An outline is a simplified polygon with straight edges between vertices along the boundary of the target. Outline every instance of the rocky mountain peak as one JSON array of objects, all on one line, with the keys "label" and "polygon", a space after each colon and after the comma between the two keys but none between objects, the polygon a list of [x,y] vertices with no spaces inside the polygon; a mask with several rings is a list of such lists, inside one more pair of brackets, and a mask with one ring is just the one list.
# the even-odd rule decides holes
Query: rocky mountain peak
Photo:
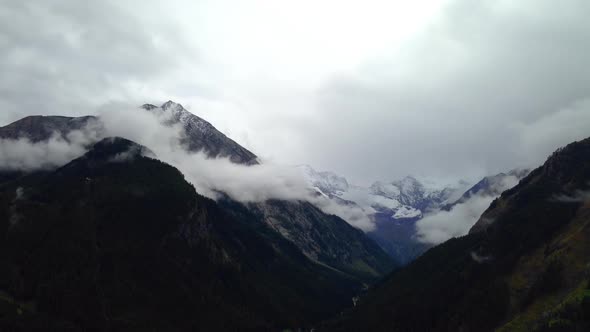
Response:
[{"label": "rocky mountain peak", "polygon": [[151,104],[144,104],[140,108],[153,112],[163,112],[169,120],[164,124],[171,125],[179,124],[184,128],[185,136],[182,140],[182,144],[188,148],[191,152],[203,151],[210,157],[227,157],[234,163],[250,165],[257,164],[257,156],[240,145],[216,129],[212,124],[187,110],[180,104],[170,100],[158,107]]},{"label": "rocky mountain peak", "polygon": [[302,165],[297,167],[301,169],[301,170],[308,183],[314,187],[318,189],[323,193],[328,196],[332,196],[340,194],[348,190],[350,186],[346,178],[338,175],[332,172],[326,171],[317,171],[308,165]]}]

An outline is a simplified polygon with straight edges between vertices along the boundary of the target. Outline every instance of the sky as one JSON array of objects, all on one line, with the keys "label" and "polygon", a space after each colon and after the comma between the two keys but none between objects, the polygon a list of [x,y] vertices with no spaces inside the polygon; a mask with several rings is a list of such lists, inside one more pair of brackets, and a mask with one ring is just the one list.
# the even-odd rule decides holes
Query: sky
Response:
[{"label": "sky", "polygon": [[520,167],[534,167],[542,163],[553,150],[572,141],[590,136],[590,23],[587,19],[590,3],[584,0],[551,1],[547,0],[417,0],[413,1],[343,0],[234,0],[100,1],[50,0],[20,1],[0,0],[0,125],[34,114],[73,115],[96,114],[109,103],[137,105],[175,100],[269,162],[284,164],[309,164],[318,169],[335,171],[360,184],[397,178],[407,175],[453,178],[472,178]]}]

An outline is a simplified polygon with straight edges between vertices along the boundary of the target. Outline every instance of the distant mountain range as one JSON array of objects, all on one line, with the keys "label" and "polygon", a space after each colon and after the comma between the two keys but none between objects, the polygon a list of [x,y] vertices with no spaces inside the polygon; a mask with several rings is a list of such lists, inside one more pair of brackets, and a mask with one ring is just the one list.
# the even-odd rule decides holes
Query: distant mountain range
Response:
[{"label": "distant mountain range", "polygon": [[486,177],[471,187],[467,181],[462,180],[452,184],[438,184],[431,180],[426,179],[421,181],[409,175],[399,180],[386,182],[378,181],[367,187],[353,185],[344,177],[328,171],[317,171],[307,164],[299,167],[310,185],[322,195],[340,204],[359,207],[375,222],[375,230],[366,233],[374,240],[393,258],[402,264],[407,264],[433,245],[420,242],[417,237],[416,222],[426,215],[434,213],[440,210],[451,210],[455,205],[466,203],[470,198],[481,195],[495,197],[500,195],[503,191],[516,185],[521,178],[528,174],[528,170],[517,170]]},{"label": "distant mountain range", "polygon": [[438,186],[421,182],[412,176],[408,176],[400,180],[389,182],[378,181],[367,187],[358,186],[349,184],[346,178],[331,172],[318,172],[309,165],[299,166],[308,182],[313,187],[319,192],[327,197],[353,203],[371,213],[391,213],[391,219],[397,220],[406,219],[413,219],[419,217],[430,210],[439,208],[444,203],[452,199],[454,194],[462,189],[467,189],[467,182],[460,182],[455,185]]}]

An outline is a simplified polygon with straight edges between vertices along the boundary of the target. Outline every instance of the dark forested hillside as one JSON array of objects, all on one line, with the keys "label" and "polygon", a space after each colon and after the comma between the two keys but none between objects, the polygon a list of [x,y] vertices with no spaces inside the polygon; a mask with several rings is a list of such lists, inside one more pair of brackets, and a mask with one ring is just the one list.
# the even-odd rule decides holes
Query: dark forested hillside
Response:
[{"label": "dark forested hillside", "polygon": [[178,170],[157,160],[145,157],[146,149],[124,139],[107,139],[98,143],[84,156],[56,170],[23,175],[16,173],[4,175],[0,189],[0,330],[157,330],[216,330],[253,329],[258,330],[308,326],[335,313],[348,304],[363,285],[358,279],[312,261],[295,246],[239,203],[227,204],[222,208],[215,202],[198,195]]},{"label": "dark forested hillside", "polygon": [[393,274],[363,297],[358,306],[343,318],[334,320],[327,329],[347,331],[489,331],[497,329],[504,331],[587,331],[590,327],[590,194],[590,138],[569,145],[553,154],[543,166],[533,171],[514,188],[505,192],[493,202],[467,236],[450,240],[432,249],[407,267]]}]

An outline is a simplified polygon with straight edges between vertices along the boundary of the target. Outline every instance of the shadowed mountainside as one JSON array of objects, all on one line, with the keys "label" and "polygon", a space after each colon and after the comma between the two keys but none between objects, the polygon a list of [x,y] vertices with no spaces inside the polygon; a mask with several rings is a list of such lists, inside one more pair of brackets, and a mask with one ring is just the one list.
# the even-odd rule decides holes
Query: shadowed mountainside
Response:
[{"label": "shadowed mountainside", "polygon": [[145,157],[146,149],[124,139],[117,138],[100,141],[85,155],[56,170],[9,177],[0,185],[0,236],[5,240],[0,243],[0,327],[5,330],[51,329],[58,330],[107,329],[122,330],[181,330],[202,329],[217,330],[254,329],[259,330],[309,326],[344,307],[363,286],[362,282],[346,274],[313,262],[295,246],[241,204],[228,202],[222,206],[197,194],[178,170],[157,160]]}]

